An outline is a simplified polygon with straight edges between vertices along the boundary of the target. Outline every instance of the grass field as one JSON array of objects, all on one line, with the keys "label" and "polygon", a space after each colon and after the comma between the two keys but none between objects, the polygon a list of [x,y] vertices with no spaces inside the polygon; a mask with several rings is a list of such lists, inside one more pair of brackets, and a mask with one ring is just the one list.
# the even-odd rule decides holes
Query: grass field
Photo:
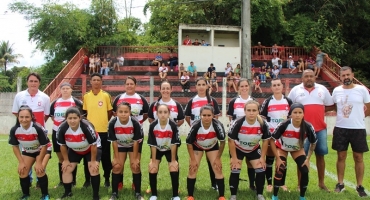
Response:
[{"label": "grass field", "polygon": [[[0,157],[1,163],[0,180],[0,198],[6,200],[12,200],[20,197],[21,193],[17,171],[17,162],[11,148],[7,143],[7,135],[0,135]],[[346,169],[345,180],[348,181],[344,192],[339,194],[325,192],[317,188],[317,173],[314,168],[315,157],[310,158],[312,163],[309,176],[310,180],[306,195],[307,199],[311,200],[341,199],[339,200],[354,199],[358,199],[355,189],[350,187],[351,183],[356,185],[354,170],[354,165],[351,152],[348,152],[348,159],[346,163]],[[212,200],[217,199],[218,193],[211,189],[208,170],[205,159],[203,159],[197,178],[195,194],[195,198],[199,200]],[[285,200],[298,199],[299,193],[296,189],[297,185],[296,170],[296,165],[294,161],[290,159],[288,161],[288,171],[286,183],[291,192],[279,191],[279,199]],[[164,158],[158,176],[158,198],[169,200],[172,196],[172,189],[167,164]],[[49,179],[49,191],[51,199],[58,199],[63,193],[65,188],[61,187],[54,189],[54,187],[59,181],[57,169],[57,158],[54,153],[47,167],[47,172]],[[188,154],[184,143],[179,150],[180,176],[180,196],[183,200],[187,195],[186,182],[186,178],[188,171]],[[330,151],[326,158],[326,169],[328,173],[325,182],[330,189],[334,189],[336,182],[336,153],[331,148],[331,137],[328,137],[328,143]],[[84,181],[83,168],[83,164],[79,165],[77,185],[73,190],[74,195],[70,200],[91,199],[92,195],[91,186],[87,189],[81,187]],[[142,164],[142,193],[147,200],[151,194],[145,194],[145,189],[149,184],[147,168],[149,161],[149,147],[144,145],[141,166]],[[119,192],[120,199],[129,200],[134,199],[131,188],[132,180],[129,168],[126,161],[125,181],[123,190]],[[248,187],[249,183],[242,181],[239,186],[238,196],[238,200],[244,200],[255,199],[255,195]],[[225,194],[228,199],[230,195],[228,180],[230,172],[229,165],[229,158],[226,150],[223,155],[223,170],[225,178]],[[103,177],[100,189],[100,196],[102,200],[109,199],[111,192],[111,188],[103,188]],[[31,190],[31,200],[40,198],[40,191],[33,187]],[[370,187],[369,178],[365,169],[364,188],[369,189]],[[244,163],[241,175],[241,179],[247,179],[246,166]],[[365,165],[368,169],[370,165],[370,160],[365,158],[370,155],[364,154]],[[271,199],[272,194],[264,191],[264,195],[266,199]]]}]

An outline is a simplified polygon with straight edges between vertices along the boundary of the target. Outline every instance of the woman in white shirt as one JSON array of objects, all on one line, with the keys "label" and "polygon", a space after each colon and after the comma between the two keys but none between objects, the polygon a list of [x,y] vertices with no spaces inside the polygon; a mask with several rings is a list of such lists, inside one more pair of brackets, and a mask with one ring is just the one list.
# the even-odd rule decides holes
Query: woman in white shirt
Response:
[{"label": "woman in white shirt", "polygon": [[190,92],[190,84],[189,80],[190,78],[187,71],[184,71],[182,77],[181,75],[180,83],[182,87],[182,92]]},{"label": "woman in white shirt", "polygon": [[161,67],[159,67],[159,76],[161,79],[161,81],[166,80],[168,69],[165,65],[165,62],[164,64],[163,62]]}]

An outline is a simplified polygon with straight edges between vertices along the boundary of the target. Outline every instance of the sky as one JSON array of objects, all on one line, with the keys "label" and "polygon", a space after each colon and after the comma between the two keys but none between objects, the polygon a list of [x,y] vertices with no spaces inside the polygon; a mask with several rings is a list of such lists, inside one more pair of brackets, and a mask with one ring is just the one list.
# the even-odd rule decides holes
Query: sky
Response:
[{"label": "sky", "polygon": [[[2,28],[0,30],[0,41],[8,41],[13,44],[14,54],[22,54],[24,58],[19,58],[20,64],[9,64],[6,66],[10,67],[14,66],[39,67],[47,61],[44,58],[44,54],[36,49],[36,43],[28,41],[29,22],[23,18],[23,16],[17,13],[12,13],[8,8],[8,4],[16,1],[13,0],[0,0],[0,23]],[[131,15],[138,18],[143,22],[149,22],[150,14],[144,17],[143,11],[143,7],[148,0],[132,0],[132,4]],[[67,2],[72,2],[80,8],[87,8],[92,0],[68,0],[57,0],[55,1],[61,4]],[[37,6],[41,6],[43,2],[47,2],[44,0],[27,0],[27,2],[35,4]],[[121,17],[125,17],[124,9],[124,5],[120,5],[119,4],[119,9],[122,13],[118,13]],[[118,2],[122,2],[124,4],[124,0],[117,1]],[[129,5],[130,0],[126,0]]]}]

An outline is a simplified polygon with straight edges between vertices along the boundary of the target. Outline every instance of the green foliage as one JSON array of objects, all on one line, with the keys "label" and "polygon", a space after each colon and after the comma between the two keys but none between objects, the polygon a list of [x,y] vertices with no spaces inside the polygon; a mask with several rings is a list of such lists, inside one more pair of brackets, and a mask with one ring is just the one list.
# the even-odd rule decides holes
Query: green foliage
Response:
[{"label": "green foliage", "polygon": [[9,77],[4,75],[5,74],[1,74],[0,72],[0,92],[10,92],[14,91],[14,89],[13,85],[9,83]]},{"label": "green foliage", "polygon": [[19,63],[18,58],[24,57],[20,54],[15,54],[13,47],[13,44],[10,44],[9,41],[1,41],[0,44],[0,66],[4,68],[5,74],[7,70],[7,64],[10,63]]}]

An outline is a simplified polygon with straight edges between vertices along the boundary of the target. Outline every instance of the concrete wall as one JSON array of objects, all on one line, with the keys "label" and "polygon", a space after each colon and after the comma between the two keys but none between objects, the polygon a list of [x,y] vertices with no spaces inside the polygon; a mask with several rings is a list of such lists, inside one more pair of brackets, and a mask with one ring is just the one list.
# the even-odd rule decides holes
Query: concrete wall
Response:
[{"label": "concrete wall", "polygon": [[11,113],[14,98],[16,94],[16,92],[9,92],[5,93],[0,93],[0,116],[8,115],[12,113],[12,111]]}]

